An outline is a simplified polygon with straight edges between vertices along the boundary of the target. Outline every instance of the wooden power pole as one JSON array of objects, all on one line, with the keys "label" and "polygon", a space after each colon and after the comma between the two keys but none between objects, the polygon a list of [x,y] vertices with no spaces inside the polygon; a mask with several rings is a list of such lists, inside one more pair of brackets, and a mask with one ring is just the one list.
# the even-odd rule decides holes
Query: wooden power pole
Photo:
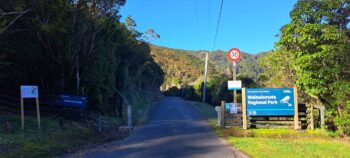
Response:
[{"label": "wooden power pole", "polygon": [[207,77],[207,73],[208,69],[207,71],[208,67],[208,52],[206,52],[205,68],[205,70],[204,82],[203,87],[203,95],[202,102],[205,103],[206,93],[206,87]]}]

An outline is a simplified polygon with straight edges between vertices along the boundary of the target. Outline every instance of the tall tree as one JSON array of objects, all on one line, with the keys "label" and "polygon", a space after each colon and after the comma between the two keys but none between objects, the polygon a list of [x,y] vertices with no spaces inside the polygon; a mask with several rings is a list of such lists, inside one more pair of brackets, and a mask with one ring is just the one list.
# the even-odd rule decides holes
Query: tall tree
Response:
[{"label": "tall tree", "polygon": [[[334,114],[339,118],[337,122],[338,128],[343,132],[349,132],[349,118],[344,117],[349,116],[350,108],[349,102],[350,98],[345,99],[349,94],[350,75],[348,70],[350,66],[350,32],[349,28],[350,14],[350,0],[324,0],[320,1],[314,0],[299,0],[290,15],[292,19],[290,23],[284,26],[281,30],[280,40],[277,44],[277,49],[276,53],[271,53],[265,60],[271,60],[277,65],[273,66],[277,71],[275,72],[285,72],[288,76],[288,72],[295,74],[295,78],[290,76],[290,82],[283,79],[279,81],[289,84],[295,83],[300,89],[306,93],[310,100],[318,104],[323,104],[329,110],[333,110]],[[267,61],[265,61],[264,67],[268,67]],[[277,57],[278,61],[272,59],[271,57]]]},{"label": "tall tree", "polygon": [[[42,93],[54,98],[59,94],[66,93],[80,95],[85,95],[89,97],[89,109],[91,110],[109,113],[114,111],[116,107],[120,110],[122,97],[127,98],[125,94],[132,91],[145,98],[144,90],[159,91],[159,87],[163,81],[162,70],[155,63],[150,55],[149,44],[139,39],[143,35],[134,30],[129,30],[127,25],[120,21],[119,8],[125,4],[125,0],[37,0],[33,1],[21,0],[6,1],[0,0],[0,33],[0,83],[7,83],[7,86],[15,88],[22,84],[38,84]],[[132,24],[136,26],[135,20]],[[113,104],[118,101],[118,105]]]}]

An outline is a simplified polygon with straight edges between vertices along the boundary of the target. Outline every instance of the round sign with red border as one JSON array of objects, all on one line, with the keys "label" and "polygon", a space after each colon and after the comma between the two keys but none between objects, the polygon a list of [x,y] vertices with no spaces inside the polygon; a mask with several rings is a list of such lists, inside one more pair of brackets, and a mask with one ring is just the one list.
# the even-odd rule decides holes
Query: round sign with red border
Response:
[{"label": "round sign with red border", "polygon": [[241,54],[240,50],[236,48],[233,48],[229,50],[227,55],[230,60],[235,61],[235,62],[240,60],[241,56]]}]

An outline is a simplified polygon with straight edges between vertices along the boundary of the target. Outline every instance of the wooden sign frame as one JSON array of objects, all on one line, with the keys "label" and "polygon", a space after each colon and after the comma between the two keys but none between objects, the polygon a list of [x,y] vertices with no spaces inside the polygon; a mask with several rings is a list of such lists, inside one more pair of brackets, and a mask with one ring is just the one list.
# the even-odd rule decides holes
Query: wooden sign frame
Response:
[{"label": "wooden sign frame", "polygon": [[[297,88],[295,87],[293,87],[294,93],[294,128],[295,130],[299,130],[300,129],[299,124],[299,116],[298,101]],[[247,114],[246,97],[246,88],[242,88],[242,119],[243,123],[242,128],[246,130],[247,128]]]},{"label": "wooden sign frame", "polygon": [[[21,92],[20,96],[21,116],[21,127],[23,131],[25,125],[24,116],[24,98],[35,98],[36,106],[37,120],[38,124],[38,128],[41,129],[41,125],[40,110],[39,97],[38,93],[37,96],[29,97],[23,97],[22,94],[22,87],[21,85],[20,94]],[[24,84],[23,86],[25,86]]]}]

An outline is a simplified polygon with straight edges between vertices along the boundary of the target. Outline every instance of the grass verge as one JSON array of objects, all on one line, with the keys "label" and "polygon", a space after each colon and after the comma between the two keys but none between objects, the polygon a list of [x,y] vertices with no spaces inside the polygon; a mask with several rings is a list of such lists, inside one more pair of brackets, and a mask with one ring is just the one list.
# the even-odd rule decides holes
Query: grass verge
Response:
[{"label": "grass verge", "polygon": [[92,122],[90,127],[87,122],[82,123],[80,122],[66,122],[63,130],[61,130],[57,120],[50,118],[42,117],[42,130],[37,130],[36,117],[26,116],[25,123],[25,129],[21,131],[20,127],[19,116],[9,115],[2,115],[0,118],[0,124],[3,125],[4,120],[10,121],[12,125],[12,129],[10,133],[6,132],[4,127],[0,127],[0,157],[8,158],[15,157],[37,158],[38,157],[50,157],[72,152],[94,144],[98,144],[109,141],[121,139],[127,136],[129,132],[118,132],[118,125],[120,120],[109,117],[101,117],[104,123],[101,125],[102,131],[98,133]]},{"label": "grass verge", "polygon": [[207,104],[203,104],[198,102],[190,101],[190,102],[209,122],[213,127],[217,135],[223,138],[233,146],[251,157],[255,157],[259,158],[262,157],[267,158],[284,157],[288,158],[307,157],[317,157],[321,158],[325,157],[340,158],[350,157],[350,142],[346,140],[343,140],[331,137],[333,134],[323,130],[311,130],[299,131],[287,129],[257,129],[243,130],[239,127],[221,128],[216,125],[216,112],[213,106]]}]

